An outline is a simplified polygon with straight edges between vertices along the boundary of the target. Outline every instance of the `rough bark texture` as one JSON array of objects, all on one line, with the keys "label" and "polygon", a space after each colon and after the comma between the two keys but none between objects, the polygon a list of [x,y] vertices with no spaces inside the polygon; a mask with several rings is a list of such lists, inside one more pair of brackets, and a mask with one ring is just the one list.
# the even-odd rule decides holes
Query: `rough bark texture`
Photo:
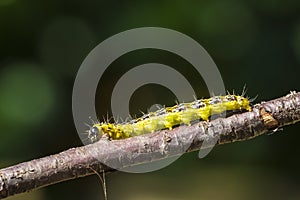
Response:
[{"label": "rough bark texture", "polygon": [[226,118],[220,118],[207,122],[203,121],[196,123],[191,126],[180,126],[171,130],[162,130],[151,134],[147,134],[122,140],[115,140],[109,141],[106,137],[95,143],[85,146],[70,149],[60,153],[42,158],[22,163],[6,168],[0,170],[0,198],[4,198],[16,194],[29,191],[33,189],[68,180],[93,174],[95,171],[108,173],[116,170],[151,162],[182,154],[188,152],[211,147],[217,144],[221,144],[250,139],[290,124],[297,123],[300,119],[300,93],[292,92],[284,97],[255,105],[252,111],[240,114],[236,114]]}]

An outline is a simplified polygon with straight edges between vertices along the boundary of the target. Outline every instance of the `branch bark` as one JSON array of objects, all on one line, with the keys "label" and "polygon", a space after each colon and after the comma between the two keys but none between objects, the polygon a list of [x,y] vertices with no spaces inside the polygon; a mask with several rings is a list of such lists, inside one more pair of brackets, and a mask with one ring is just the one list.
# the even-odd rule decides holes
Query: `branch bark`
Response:
[{"label": "branch bark", "polygon": [[11,166],[0,170],[0,199],[20,193],[27,192],[31,190],[64,181],[90,175],[96,172],[103,172],[108,173],[144,163],[148,163],[189,152],[212,147],[216,144],[223,144],[250,139],[272,131],[274,132],[280,128],[300,121],[300,93],[292,92],[286,96],[273,100],[254,105],[253,111],[233,115],[229,117],[216,119],[209,122],[201,121],[190,126],[180,126],[171,130],[163,130],[153,133],[121,140],[115,140],[109,141],[106,137],[92,144],[67,150],[57,154]]}]

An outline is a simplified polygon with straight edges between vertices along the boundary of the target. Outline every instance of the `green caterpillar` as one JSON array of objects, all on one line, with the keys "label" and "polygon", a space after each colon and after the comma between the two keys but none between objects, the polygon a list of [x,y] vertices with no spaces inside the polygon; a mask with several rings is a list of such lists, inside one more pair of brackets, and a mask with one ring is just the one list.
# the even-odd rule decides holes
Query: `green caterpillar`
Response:
[{"label": "green caterpillar", "polygon": [[181,103],[172,107],[163,108],[155,112],[151,112],[143,115],[143,116],[126,123],[119,123],[115,124],[111,123],[96,123],[92,126],[88,132],[88,139],[92,142],[96,142],[101,138],[103,134],[107,134],[111,139],[122,139],[147,133],[149,133],[163,129],[171,129],[176,126],[183,124],[190,125],[194,121],[199,120],[208,121],[212,115],[220,114],[226,111],[230,111],[243,110],[251,111],[250,102],[248,98],[242,96],[232,95],[228,95],[224,96],[215,96],[208,99],[202,99],[196,100],[190,103]]}]

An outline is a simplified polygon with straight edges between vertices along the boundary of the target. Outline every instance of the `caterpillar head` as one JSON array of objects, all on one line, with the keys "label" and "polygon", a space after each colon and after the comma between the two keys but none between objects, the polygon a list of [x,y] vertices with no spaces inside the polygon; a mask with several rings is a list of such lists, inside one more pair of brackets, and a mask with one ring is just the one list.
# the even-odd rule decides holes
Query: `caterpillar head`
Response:
[{"label": "caterpillar head", "polygon": [[250,104],[250,102],[248,98],[241,96],[231,95],[227,95],[224,97],[226,104],[226,109],[231,110],[245,110],[250,111],[252,110]]},{"label": "caterpillar head", "polygon": [[91,142],[92,143],[96,142],[97,141],[102,137],[103,133],[101,126],[101,124],[93,124],[95,125],[91,126],[88,132],[88,138]]},{"label": "caterpillar head", "polygon": [[239,105],[240,109],[244,109],[248,111],[251,111],[252,110],[250,104],[250,102],[248,98],[242,96],[238,96],[237,99],[237,104]]}]

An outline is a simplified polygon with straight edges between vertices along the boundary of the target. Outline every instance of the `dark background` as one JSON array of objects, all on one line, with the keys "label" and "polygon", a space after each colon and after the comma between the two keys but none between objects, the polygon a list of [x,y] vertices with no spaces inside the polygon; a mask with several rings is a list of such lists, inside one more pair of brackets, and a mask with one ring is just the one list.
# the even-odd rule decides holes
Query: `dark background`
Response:
[{"label": "dark background", "polygon": [[[299,91],[300,55],[300,1],[259,0],[251,1],[189,1],[169,0],[161,2],[147,1],[131,1],[125,2],[88,0],[84,1],[36,0],[0,0],[0,167],[5,167],[21,162],[59,152],[82,144],[75,129],[72,114],[72,89],[77,71],[86,55],[99,43],[109,37],[122,31],[138,27],[151,26],[170,28],[188,35],[200,43],[213,58],[221,73],[227,90],[241,93],[244,85],[248,86],[247,96],[252,97],[258,96],[255,103],[288,94],[292,90]],[[215,147],[211,153],[203,159],[198,159],[197,152],[186,154],[171,165],[159,171],[143,174],[129,174],[118,172],[107,177],[108,195],[109,199],[144,199],[148,200],[165,199],[300,199],[300,176],[299,123],[286,128],[272,135],[263,136],[252,140]],[[99,85],[99,90],[104,91],[107,96],[96,95],[97,103],[96,107],[99,116],[110,114],[109,100],[112,89],[120,77],[133,66],[149,62],[157,62],[166,64],[179,70],[191,83],[200,97],[208,95],[200,77],[194,77],[192,67],[178,56],[159,50],[139,50],[125,55],[114,62],[106,72]],[[49,200],[54,199],[103,199],[101,185],[96,175],[50,186],[30,193],[10,198],[17,199]],[[168,105],[174,102],[174,95],[165,88],[155,85],[148,85],[140,88],[133,96],[130,106],[132,114],[139,114],[139,110],[145,111],[153,102]]]}]

